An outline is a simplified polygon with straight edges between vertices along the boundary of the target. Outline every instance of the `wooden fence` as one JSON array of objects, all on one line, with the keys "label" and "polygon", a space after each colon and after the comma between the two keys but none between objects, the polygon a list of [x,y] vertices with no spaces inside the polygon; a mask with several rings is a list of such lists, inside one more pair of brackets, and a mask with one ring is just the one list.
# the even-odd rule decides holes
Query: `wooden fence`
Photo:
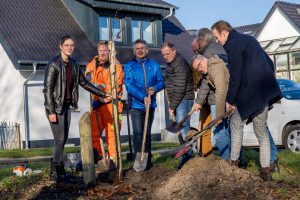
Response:
[{"label": "wooden fence", "polygon": [[21,146],[20,129],[20,124],[15,122],[0,122],[0,149],[21,149],[22,145]]}]

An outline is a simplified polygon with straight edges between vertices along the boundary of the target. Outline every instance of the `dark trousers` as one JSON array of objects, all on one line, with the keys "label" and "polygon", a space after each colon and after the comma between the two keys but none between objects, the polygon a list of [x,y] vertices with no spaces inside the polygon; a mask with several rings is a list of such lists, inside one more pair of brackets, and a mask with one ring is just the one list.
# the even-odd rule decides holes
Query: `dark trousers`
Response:
[{"label": "dark trousers", "polygon": [[53,160],[54,164],[62,164],[63,162],[63,156],[64,146],[68,138],[68,135],[71,118],[71,112],[69,108],[70,106],[64,104],[62,110],[60,114],[57,114],[57,121],[54,123],[53,123],[49,121],[50,125],[54,138],[54,147]]},{"label": "dark trousers", "polygon": [[[143,137],[143,133],[145,117],[145,111],[138,109],[131,109],[130,112],[132,124],[133,132],[133,139],[134,153],[134,157],[135,157],[137,152],[141,152],[142,141]],[[148,157],[148,161],[152,160],[151,159],[151,130],[152,124],[154,117],[154,109],[150,109],[149,112],[148,125],[147,129],[147,133],[145,145],[145,152],[147,152],[149,156]]]}]

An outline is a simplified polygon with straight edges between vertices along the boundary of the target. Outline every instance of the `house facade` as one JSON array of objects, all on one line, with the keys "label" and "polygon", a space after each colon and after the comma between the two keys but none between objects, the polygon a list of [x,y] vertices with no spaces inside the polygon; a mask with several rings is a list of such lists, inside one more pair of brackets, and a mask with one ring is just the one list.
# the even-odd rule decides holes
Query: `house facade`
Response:
[{"label": "house facade", "polygon": [[300,4],[291,3],[280,1],[276,1],[271,9],[265,18],[262,23],[253,24],[234,28],[240,32],[251,35],[257,38],[257,39],[273,61],[276,69],[276,77],[279,78],[290,79],[295,81],[300,82]]},{"label": "house facade", "polygon": [[[11,121],[20,123],[20,132],[24,148],[53,146],[53,138],[44,109],[44,98],[42,93],[45,68],[50,59],[58,53],[58,41],[64,35],[68,34],[74,36],[76,43],[74,57],[84,70],[85,66],[97,53],[96,45],[99,40],[112,40],[116,41],[117,58],[122,65],[133,59],[132,45],[135,40],[139,38],[146,40],[149,45],[149,56],[159,62],[164,73],[166,64],[160,53],[160,46],[162,42],[167,41],[173,42],[179,52],[189,61],[193,55],[190,46],[192,38],[180,23],[173,15],[177,7],[160,0],[65,0],[2,0],[0,6],[0,91],[1,95],[0,102],[0,121]],[[79,134],[78,121],[82,114],[90,109],[90,97],[88,92],[80,88],[79,109],[73,113],[67,145],[79,145]],[[161,133],[169,120],[165,101],[164,90],[157,95],[158,106],[156,110],[152,130],[153,140],[161,140]],[[123,112],[122,119],[121,141],[125,142],[127,138],[127,124],[126,111]],[[126,101],[126,90],[122,100]]]}]

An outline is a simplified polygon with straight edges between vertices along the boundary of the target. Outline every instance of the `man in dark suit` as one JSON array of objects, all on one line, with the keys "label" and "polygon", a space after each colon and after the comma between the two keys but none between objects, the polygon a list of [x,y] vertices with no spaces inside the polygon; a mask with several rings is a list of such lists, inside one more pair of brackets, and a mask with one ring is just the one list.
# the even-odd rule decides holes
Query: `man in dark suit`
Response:
[{"label": "man in dark suit", "polygon": [[271,104],[281,98],[281,93],[274,74],[274,67],[272,62],[268,56],[261,47],[256,39],[251,36],[239,33],[233,29],[229,23],[225,21],[217,21],[212,27],[212,32],[218,43],[222,44],[227,53],[228,57],[229,70],[230,74],[230,79],[227,97],[227,107],[233,109],[234,111],[231,117],[230,127],[231,129],[231,155],[230,157],[231,163],[236,164],[238,160],[240,149],[242,144],[243,128],[246,123],[249,119],[253,120],[253,125],[255,134],[259,141],[260,147],[260,161],[261,167],[260,176],[264,181],[272,180],[270,164],[270,142],[267,130],[267,125],[268,109]]}]

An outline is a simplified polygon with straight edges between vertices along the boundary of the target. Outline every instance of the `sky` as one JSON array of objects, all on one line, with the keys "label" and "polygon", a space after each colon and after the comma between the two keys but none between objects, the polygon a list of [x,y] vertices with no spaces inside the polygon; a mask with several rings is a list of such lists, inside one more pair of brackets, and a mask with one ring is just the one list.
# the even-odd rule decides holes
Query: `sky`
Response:
[{"label": "sky", "polygon": [[[187,29],[199,29],[205,27],[210,28],[213,23],[217,21],[222,19],[227,21],[234,27],[262,22],[272,7],[276,0],[163,0],[180,8],[175,11],[175,15],[183,25]],[[300,5],[300,0],[281,0],[293,3],[299,3]]]}]

